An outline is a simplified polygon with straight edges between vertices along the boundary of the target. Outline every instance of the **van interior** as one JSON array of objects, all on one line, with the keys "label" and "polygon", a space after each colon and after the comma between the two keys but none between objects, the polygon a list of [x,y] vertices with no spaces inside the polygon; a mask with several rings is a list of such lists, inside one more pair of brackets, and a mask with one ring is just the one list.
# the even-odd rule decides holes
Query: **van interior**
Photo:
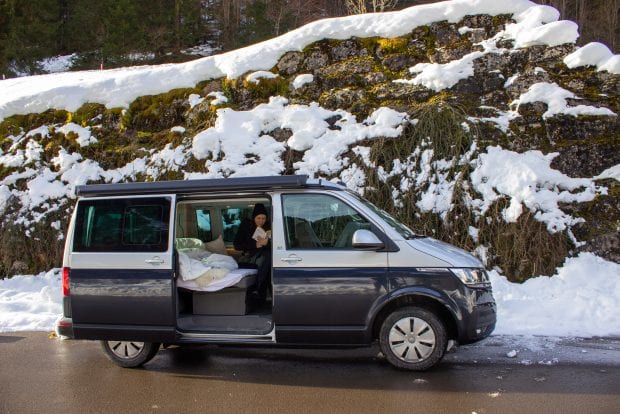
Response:
[{"label": "van interior", "polygon": [[[267,198],[261,197],[243,198],[209,199],[185,199],[178,202],[176,215],[175,254],[178,259],[176,272],[177,324],[179,331],[190,334],[253,335],[264,336],[273,331],[272,312],[273,300],[270,292],[265,301],[261,301],[253,294],[257,281],[256,265],[245,262],[241,251],[235,249],[233,243],[242,220],[252,220],[252,214],[255,204],[262,203],[271,213],[271,201]],[[269,291],[272,291],[271,277],[269,277]],[[272,218],[270,213],[268,218],[269,224]]]}]

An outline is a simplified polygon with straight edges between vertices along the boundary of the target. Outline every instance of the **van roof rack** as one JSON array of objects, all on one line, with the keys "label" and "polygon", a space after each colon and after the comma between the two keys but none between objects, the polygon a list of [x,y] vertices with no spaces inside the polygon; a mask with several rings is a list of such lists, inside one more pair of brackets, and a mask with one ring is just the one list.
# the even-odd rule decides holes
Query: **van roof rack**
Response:
[{"label": "van roof rack", "polygon": [[270,176],[212,179],[182,180],[150,182],[135,182],[129,183],[84,185],[76,187],[76,195],[81,196],[104,196],[127,195],[181,193],[200,193],[211,191],[266,190],[286,188],[328,187],[334,189],[343,189],[339,185],[320,179],[309,179],[307,175],[286,175],[284,176]]}]

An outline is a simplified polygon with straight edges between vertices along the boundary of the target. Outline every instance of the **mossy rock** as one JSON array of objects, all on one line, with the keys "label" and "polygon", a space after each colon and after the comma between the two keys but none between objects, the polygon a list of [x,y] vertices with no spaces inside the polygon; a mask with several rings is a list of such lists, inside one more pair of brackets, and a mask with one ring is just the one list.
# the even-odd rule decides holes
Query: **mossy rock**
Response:
[{"label": "mossy rock", "polygon": [[276,66],[276,68],[282,76],[288,76],[298,72],[301,64],[304,58],[304,54],[300,52],[292,51],[284,54],[279,60]]},{"label": "mossy rock", "polygon": [[409,36],[401,36],[403,37],[387,38],[377,38],[377,54],[381,56],[393,54],[401,54],[409,52],[409,43],[411,39]]},{"label": "mossy rock", "polygon": [[605,170],[614,166],[620,164],[620,133],[613,137],[600,137],[596,140],[585,142],[580,142],[576,146],[574,142],[554,148],[557,152],[559,148],[559,155],[554,158],[551,164],[551,167],[558,170],[567,175],[573,177],[593,177],[598,175]]},{"label": "mossy rock", "polygon": [[365,90],[361,88],[358,89],[348,88],[342,89],[333,89],[323,92],[319,99],[319,104],[323,107],[328,109],[335,110],[344,108],[345,109],[357,117],[357,119],[365,119],[373,108],[374,106],[369,100],[369,96]]},{"label": "mossy rock", "polygon": [[22,133],[24,133],[45,125],[51,126],[57,124],[64,124],[67,120],[69,116],[68,112],[64,110],[57,110],[51,109],[41,113],[34,113],[23,115],[15,115],[5,118],[0,124],[0,137],[4,138],[10,135],[16,136]]},{"label": "mossy rock", "polygon": [[547,129],[549,138],[552,143],[573,143],[581,141],[585,143],[596,140],[600,137],[608,138],[604,140],[615,145],[619,148],[620,134],[620,117],[616,116],[591,116],[581,115],[576,117],[568,115],[564,115],[560,114],[546,119]]},{"label": "mossy rock", "polygon": [[613,262],[620,263],[620,185],[614,180],[607,183],[609,195],[600,195],[590,202],[566,204],[561,205],[562,209],[575,217],[583,218],[586,222],[577,224],[573,227],[573,233],[578,240],[585,242],[579,249],[581,251],[588,251]]},{"label": "mossy rock", "polygon": [[332,62],[336,62],[356,58],[366,57],[372,55],[375,49],[371,42],[366,42],[358,38],[350,38],[352,39],[340,40],[331,40],[329,44],[328,53]]},{"label": "mossy rock", "polygon": [[199,93],[199,90],[192,88],[185,88],[183,89],[175,89],[163,94],[142,96],[133,101],[130,105],[124,120],[124,125],[128,128],[139,130],[156,132],[161,130],[170,128],[184,123],[184,115],[188,108],[188,96],[193,93]]},{"label": "mossy rock", "polygon": [[[250,96],[252,100],[266,102],[271,96],[285,96],[289,94],[289,83],[287,79],[277,75],[275,78],[261,78],[256,81],[258,82],[250,82],[245,79],[242,83],[242,87],[251,94]],[[259,102],[255,102],[256,105]]]},{"label": "mossy rock", "polygon": [[407,101],[415,103],[422,103],[428,101],[432,96],[436,95],[436,92],[423,86],[404,83],[385,82],[378,85],[371,89],[371,93],[375,96],[376,100],[381,102],[393,100],[402,101]]}]

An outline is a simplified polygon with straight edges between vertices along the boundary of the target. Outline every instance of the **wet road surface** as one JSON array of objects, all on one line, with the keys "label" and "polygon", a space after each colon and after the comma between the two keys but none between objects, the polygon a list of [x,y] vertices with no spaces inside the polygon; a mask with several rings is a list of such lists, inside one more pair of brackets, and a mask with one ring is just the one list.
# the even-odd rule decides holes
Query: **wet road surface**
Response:
[{"label": "wet road surface", "polygon": [[[609,344],[580,342],[576,354],[597,354],[596,348],[602,349],[604,356],[569,363],[550,356],[562,353],[556,343],[552,351],[532,356],[525,355],[532,350],[516,349],[519,356],[507,358],[504,350],[516,347],[492,336],[488,346],[480,348],[464,347],[448,355],[438,367],[426,374],[394,370],[379,354],[376,348],[356,350],[308,350],[200,347],[190,348],[170,348],[162,351],[142,369],[122,369],[107,359],[96,342],[51,340],[46,333],[20,333],[0,335],[0,413],[229,413],[386,413],[390,412],[425,413],[616,413],[620,404],[620,366],[618,341]],[[569,351],[577,345],[568,343]]]}]

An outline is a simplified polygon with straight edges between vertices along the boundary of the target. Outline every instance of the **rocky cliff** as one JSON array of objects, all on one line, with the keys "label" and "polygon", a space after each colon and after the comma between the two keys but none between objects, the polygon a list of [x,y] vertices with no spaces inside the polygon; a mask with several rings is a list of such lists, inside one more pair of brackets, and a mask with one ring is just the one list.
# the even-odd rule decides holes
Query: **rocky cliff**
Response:
[{"label": "rocky cliff", "polygon": [[491,267],[497,266],[513,281],[551,274],[569,256],[585,250],[620,263],[620,211],[618,173],[620,140],[618,56],[610,56],[601,44],[575,49],[576,29],[568,22],[559,22],[552,8],[531,5],[518,13],[469,14],[457,19],[435,20],[395,37],[354,37],[311,41],[301,50],[282,53],[270,71],[248,71],[241,76],[206,79],[191,87],[173,89],[161,94],[139,96],[124,108],[109,108],[92,100],[71,111],[49,102],[50,109],[39,113],[6,115],[0,124],[0,208],[3,212],[0,261],[3,275],[37,271],[60,265],[63,235],[74,198],[76,183],[304,173],[341,181],[409,225],[412,229],[474,251]]}]

